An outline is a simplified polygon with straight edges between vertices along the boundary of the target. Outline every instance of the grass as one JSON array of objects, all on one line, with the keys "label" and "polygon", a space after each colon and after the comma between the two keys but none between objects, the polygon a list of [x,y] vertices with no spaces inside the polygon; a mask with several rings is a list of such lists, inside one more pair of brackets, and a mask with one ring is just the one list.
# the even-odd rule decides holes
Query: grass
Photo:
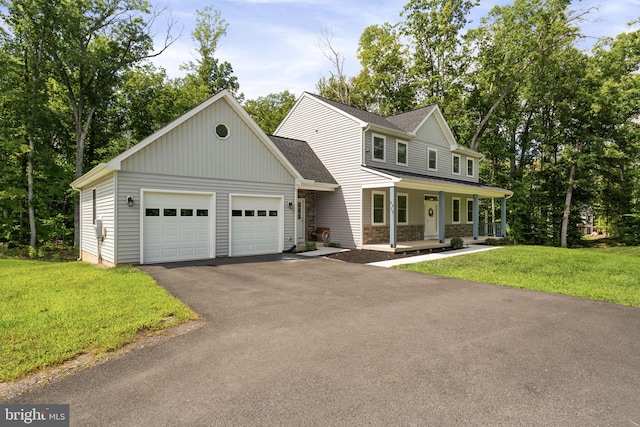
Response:
[{"label": "grass", "polygon": [[640,306],[640,247],[619,247],[588,249],[566,249],[536,246],[508,246],[500,249],[422,263],[399,266],[397,268],[430,274],[527,289],[575,296],[633,306]]},{"label": "grass", "polygon": [[35,371],[61,363],[83,353],[99,355],[133,341],[141,331],[155,331],[197,318],[196,314],[162,288],[149,276],[130,266],[103,269],[81,262],[60,263],[6,259],[0,259],[0,382],[15,380]]}]

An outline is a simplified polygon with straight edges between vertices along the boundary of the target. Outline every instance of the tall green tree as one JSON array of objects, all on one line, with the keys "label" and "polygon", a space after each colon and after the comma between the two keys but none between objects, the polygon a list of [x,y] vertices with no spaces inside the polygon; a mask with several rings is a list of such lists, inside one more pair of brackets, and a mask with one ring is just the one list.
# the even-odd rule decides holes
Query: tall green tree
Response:
[{"label": "tall green tree", "polygon": [[289,112],[296,102],[296,98],[294,94],[288,91],[278,93],[273,93],[263,97],[259,97],[254,100],[247,100],[243,106],[245,110],[266,134],[272,134]]},{"label": "tall green tree", "polygon": [[233,74],[233,68],[229,62],[221,62],[216,56],[219,40],[227,34],[228,24],[222,17],[220,12],[211,6],[207,6],[200,10],[196,11],[196,25],[191,35],[193,40],[196,44],[196,49],[198,56],[195,61],[190,61],[181,67],[188,72],[186,77],[177,81],[180,86],[184,86],[183,91],[202,94],[197,98],[194,105],[200,102],[221,90],[226,89],[234,95],[241,103],[245,96],[239,92],[239,84],[237,78]]},{"label": "tall green tree", "polygon": [[[67,100],[72,110],[75,132],[75,178],[79,178],[84,172],[85,161],[84,156],[86,139],[96,110],[112,96],[120,80],[122,72],[146,59],[157,56],[172,43],[170,30],[168,30],[165,45],[158,50],[154,51],[151,28],[158,14],[150,8],[149,3],[143,0],[63,0],[55,9],[56,36],[45,40],[47,52],[51,59],[54,77],[65,89]],[[76,245],[79,237],[79,204],[75,203],[75,211]]]},{"label": "tall green tree", "polygon": [[473,6],[477,5],[478,1],[468,0],[410,0],[400,14],[406,18],[402,26],[404,34],[408,37],[413,48],[413,60],[412,75],[415,82],[417,94],[417,103],[422,105],[432,103],[438,103],[445,111],[450,98],[458,98],[463,82],[462,77],[467,70],[468,65],[467,56],[464,52],[462,44],[462,31],[468,23],[468,15]]},{"label": "tall green tree", "polygon": [[471,51],[475,52],[473,87],[482,94],[477,98],[482,100],[482,104],[477,111],[481,118],[476,127],[470,142],[471,149],[477,149],[489,121],[498,108],[509,94],[516,90],[526,78],[533,65],[540,61],[558,47],[573,43],[579,35],[578,28],[573,25],[582,15],[571,15],[568,10],[571,0],[515,0],[513,5],[497,6],[492,9],[488,17],[482,19],[479,27],[469,32],[468,37]]},{"label": "tall green tree", "polygon": [[593,118],[599,121],[601,135],[605,143],[604,151],[597,165],[601,178],[601,187],[599,211],[601,217],[611,226],[611,230],[623,236],[628,243],[640,244],[640,223],[637,216],[640,212],[640,77],[638,73],[640,65],[640,21],[631,22],[629,31],[612,38],[603,39],[594,48],[590,78],[602,80],[598,91],[594,93]]},{"label": "tall green tree", "polygon": [[8,13],[5,18],[10,32],[4,39],[3,48],[18,61],[20,68],[7,76],[19,77],[13,81],[18,92],[13,89],[9,90],[14,93],[14,112],[19,112],[22,132],[22,136],[26,141],[26,162],[27,206],[30,232],[29,245],[35,249],[37,242],[37,235],[34,186],[34,173],[36,149],[42,144],[45,110],[47,98],[46,91],[48,60],[47,40],[55,37],[55,7],[48,2],[39,0],[17,0],[5,5]]},{"label": "tall green tree", "polygon": [[402,43],[399,33],[393,25],[386,24],[369,26],[365,29],[359,40],[358,55],[362,69],[355,81],[361,100],[361,108],[386,116],[405,112],[411,110],[415,105],[416,94],[414,85],[409,75],[410,63],[408,48]]}]

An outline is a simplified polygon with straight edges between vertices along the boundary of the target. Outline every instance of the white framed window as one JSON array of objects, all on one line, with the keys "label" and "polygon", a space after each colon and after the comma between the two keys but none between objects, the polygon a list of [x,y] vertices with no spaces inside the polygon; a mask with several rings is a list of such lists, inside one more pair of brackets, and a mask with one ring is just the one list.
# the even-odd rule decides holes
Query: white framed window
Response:
[{"label": "white framed window", "polygon": [[372,137],[372,159],[376,161],[386,161],[386,139],[384,136],[373,134]]},{"label": "white framed window", "polygon": [[408,163],[408,144],[405,142],[401,141],[397,141],[396,144],[396,164],[406,166]]},{"label": "white framed window", "polygon": [[386,193],[379,191],[372,191],[372,225],[386,225]]},{"label": "white framed window", "polygon": [[397,222],[399,224],[408,224],[408,193],[398,193],[397,198],[396,204]]},{"label": "white framed window", "polygon": [[229,129],[227,125],[223,123],[218,123],[215,128],[215,133],[218,138],[223,140],[228,138],[229,136]]},{"label": "white framed window", "polygon": [[452,198],[452,223],[460,223],[461,209],[460,202],[461,204],[460,198],[456,197]]},{"label": "white framed window", "polygon": [[96,223],[97,215],[97,189],[95,188],[93,189],[92,190],[92,222],[95,226]]},{"label": "white framed window", "polygon": [[467,223],[473,223],[473,199],[468,199],[466,200],[467,206]]},{"label": "white framed window", "polygon": [[460,175],[461,162],[461,158],[460,155],[454,154],[452,156],[452,173],[456,175]]},{"label": "white framed window", "polygon": [[427,169],[437,171],[437,150],[432,148],[428,148],[427,159]]},{"label": "white framed window", "polygon": [[473,158],[468,158],[467,161],[467,176],[472,177],[474,176],[475,172],[475,162]]}]

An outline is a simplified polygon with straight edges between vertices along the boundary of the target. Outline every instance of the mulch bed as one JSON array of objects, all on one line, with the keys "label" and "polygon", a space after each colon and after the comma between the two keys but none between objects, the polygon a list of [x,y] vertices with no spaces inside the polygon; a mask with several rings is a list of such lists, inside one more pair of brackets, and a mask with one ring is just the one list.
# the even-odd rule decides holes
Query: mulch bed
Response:
[{"label": "mulch bed", "polygon": [[431,253],[437,253],[452,250],[449,246],[448,248],[439,248],[431,250],[425,250],[405,252],[395,253],[366,250],[351,250],[325,256],[328,258],[339,260],[352,263],[366,264],[368,263],[402,258],[419,255],[423,255]]}]

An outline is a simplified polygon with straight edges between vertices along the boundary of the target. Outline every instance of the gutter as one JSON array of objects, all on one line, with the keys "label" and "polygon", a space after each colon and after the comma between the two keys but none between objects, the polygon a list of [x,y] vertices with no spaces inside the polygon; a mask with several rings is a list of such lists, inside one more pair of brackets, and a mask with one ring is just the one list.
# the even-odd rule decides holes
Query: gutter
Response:
[{"label": "gutter", "polygon": [[361,164],[366,167],[366,161],[365,142],[366,132],[370,130],[371,126],[370,124],[366,124],[365,126],[361,126],[362,130],[361,152],[362,159]]}]

